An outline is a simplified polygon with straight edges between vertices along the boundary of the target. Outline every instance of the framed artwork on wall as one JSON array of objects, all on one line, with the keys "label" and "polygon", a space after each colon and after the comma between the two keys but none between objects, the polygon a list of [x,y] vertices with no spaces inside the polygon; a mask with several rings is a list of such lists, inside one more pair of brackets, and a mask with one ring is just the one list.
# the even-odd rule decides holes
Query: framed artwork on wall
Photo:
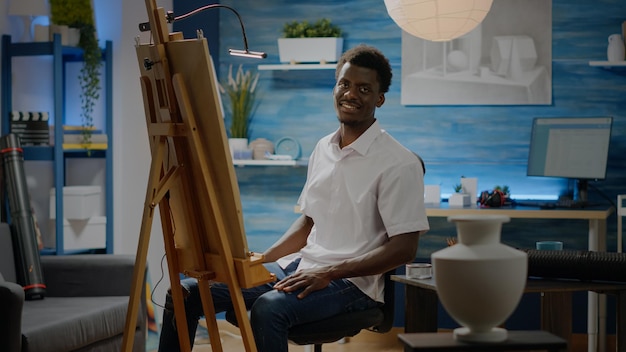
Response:
[{"label": "framed artwork on wall", "polygon": [[447,42],[433,42],[415,37],[405,32],[402,35],[402,73],[401,104],[406,105],[550,105],[552,101],[552,5],[551,0],[499,0],[493,2],[490,12],[479,26],[468,34]]}]

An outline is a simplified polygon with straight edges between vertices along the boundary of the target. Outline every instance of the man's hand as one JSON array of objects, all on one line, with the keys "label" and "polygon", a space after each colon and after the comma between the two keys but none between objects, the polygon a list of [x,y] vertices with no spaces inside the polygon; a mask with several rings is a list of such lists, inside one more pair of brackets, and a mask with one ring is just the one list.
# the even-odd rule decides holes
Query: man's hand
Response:
[{"label": "man's hand", "polygon": [[291,292],[301,289],[304,290],[296,296],[301,299],[305,297],[312,292],[326,288],[332,280],[343,278],[347,278],[381,274],[393,268],[410,262],[414,259],[417,249],[420,232],[412,232],[398,235],[391,237],[389,241],[378,247],[360,256],[352,258],[330,266],[306,269],[289,276],[278,282],[274,288],[280,291]]},{"label": "man's hand", "polygon": [[327,271],[321,267],[316,269],[309,269],[303,270],[286,277],[273,286],[279,291],[292,292],[302,288],[302,291],[297,296],[300,300],[312,292],[325,288],[330,284],[330,279]]}]

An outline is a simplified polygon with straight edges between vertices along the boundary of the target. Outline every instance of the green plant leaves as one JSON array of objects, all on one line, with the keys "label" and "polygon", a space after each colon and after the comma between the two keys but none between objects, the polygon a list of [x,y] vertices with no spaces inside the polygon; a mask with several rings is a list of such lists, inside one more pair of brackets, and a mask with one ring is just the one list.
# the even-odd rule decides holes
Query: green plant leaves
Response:
[{"label": "green plant leaves", "polygon": [[258,105],[256,101],[258,92],[257,87],[259,76],[258,72],[254,73],[250,70],[244,71],[241,64],[233,78],[233,68],[230,64],[227,80],[219,84],[220,92],[228,98],[229,103],[226,107],[230,115],[231,123],[229,132],[231,138],[249,138],[249,127],[256,109]]},{"label": "green plant leaves", "polygon": [[305,20],[303,21],[295,21],[286,23],[283,28],[283,36],[286,38],[300,38],[323,37],[341,37],[342,31],[338,26],[332,24],[330,20],[326,18],[323,18],[312,24]]},{"label": "green plant leaves", "polygon": [[71,27],[78,28],[82,25],[86,24],[94,26],[94,17],[91,0],[50,0],[51,22],[58,25],[67,25]]},{"label": "green plant leaves", "polygon": [[85,148],[89,148],[91,141],[91,137],[93,130],[93,113],[95,105],[100,96],[100,70],[102,61],[102,53],[98,43],[91,0],[50,0],[51,22],[58,25],[66,25],[80,30],[80,40],[78,46],[83,49],[83,65],[79,73],[78,79],[81,89],[81,114],[83,143]]}]

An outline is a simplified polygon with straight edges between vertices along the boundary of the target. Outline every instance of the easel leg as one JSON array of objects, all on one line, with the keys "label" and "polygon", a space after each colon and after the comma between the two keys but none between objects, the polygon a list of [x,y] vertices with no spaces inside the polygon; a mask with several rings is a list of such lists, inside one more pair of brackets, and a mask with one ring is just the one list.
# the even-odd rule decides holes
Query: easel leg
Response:
[{"label": "easel leg", "polygon": [[123,338],[122,351],[131,352],[133,348],[135,329],[140,303],[141,295],[143,287],[147,257],[151,227],[152,218],[151,215],[149,219],[144,218],[142,223],[136,259],[135,260],[131,290],[127,312],[125,326],[125,332]]},{"label": "easel leg", "polygon": [[154,196],[156,193],[156,186],[159,180],[158,177],[161,173],[163,152],[162,151],[165,140],[162,138],[160,142],[153,145],[155,157],[153,159],[146,194],[146,198],[144,204],[144,210],[133,274],[133,278],[127,311],[125,326],[125,331],[122,346],[122,350],[126,352],[131,352],[133,348],[135,328],[143,287],[151,231],[154,214]]},{"label": "easel leg", "polygon": [[208,281],[203,279],[198,279],[200,294],[203,306],[203,310],[205,314],[205,319],[211,345],[212,351],[222,351],[223,349],[221,344],[221,340],[219,334],[219,330],[217,324],[212,296],[210,290],[210,285]]},{"label": "easel leg", "polygon": [[174,237],[174,230],[172,224],[172,220],[168,200],[163,200],[159,205],[162,222],[165,249],[167,254],[168,269],[170,278],[170,287],[176,324],[178,335],[180,351],[191,351],[191,343],[188,332],[189,330],[186,317],[185,303],[183,294],[183,290],[179,278],[178,259],[176,252]]},{"label": "easel leg", "polygon": [[246,309],[241,288],[235,280],[236,276],[231,276],[230,282],[228,284],[232,302],[234,307],[234,310],[236,315],[245,349],[245,351],[252,352],[256,352],[257,350],[249,319],[247,315],[247,309]]}]

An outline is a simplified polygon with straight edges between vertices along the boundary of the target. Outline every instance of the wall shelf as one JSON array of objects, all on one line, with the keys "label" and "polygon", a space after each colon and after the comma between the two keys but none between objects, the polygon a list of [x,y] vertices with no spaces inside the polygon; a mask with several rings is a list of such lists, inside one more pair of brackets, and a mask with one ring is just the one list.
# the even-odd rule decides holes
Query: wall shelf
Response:
[{"label": "wall shelf", "polygon": [[331,64],[276,64],[258,65],[258,70],[334,70],[336,67],[336,62]]},{"label": "wall shelf", "polygon": [[613,62],[611,61],[589,61],[589,65],[595,67],[614,68],[626,68],[626,60],[624,61]]},{"label": "wall shelf", "polygon": [[232,163],[236,166],[306,166],[308,161],[308,160],[304,159],[294,160],[265,160],[243,159],[234,159]]}]

